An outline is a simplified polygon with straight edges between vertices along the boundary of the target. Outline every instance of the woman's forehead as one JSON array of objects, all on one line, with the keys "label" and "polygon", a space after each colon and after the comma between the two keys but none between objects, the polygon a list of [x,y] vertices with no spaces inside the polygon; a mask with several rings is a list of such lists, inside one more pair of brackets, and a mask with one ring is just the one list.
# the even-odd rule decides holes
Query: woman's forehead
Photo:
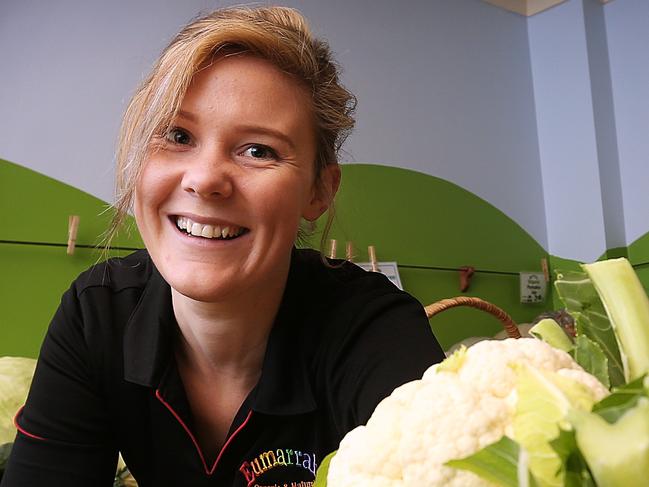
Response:
[{"label": "woman's forehead", "polygon": [[311,100],[307,90],[293,78],[266,60],[248,55],[238,55],[220,58],[196,74],[181,104],[181,113],[187,117],[192,117],[197,121],[236,119],[240,123],[251,125],[267,126],[282,131],[300,131],[306,127],[312,127],[313,112]]},{"label": "woman's forehead", "polygon": [[292,76],[286,73],[270,62],[264,59],[250,55],[238,55],[219,58],[196,73],[183,101],[192,97],[213,98],[215,103],[230,96],[254,99],[258,102],[265,99],[269,106],[282,105],[288,102],[306,108],[310,108],[311,100],[308,90]]}]

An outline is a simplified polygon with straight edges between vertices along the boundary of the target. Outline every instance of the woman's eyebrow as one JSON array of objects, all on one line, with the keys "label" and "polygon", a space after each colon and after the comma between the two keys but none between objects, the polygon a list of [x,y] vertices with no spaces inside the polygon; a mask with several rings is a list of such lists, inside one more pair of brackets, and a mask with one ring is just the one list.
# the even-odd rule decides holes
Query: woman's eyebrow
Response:
[{"label": "woman's eyebrow", "polygon": [[180,109],[177,114],[181,117],[193,122],[196,123],[198,122],[198,117],[194,114],[185,110]]},{"label": "woman's eyebrow", "polygon": [[268,127],[256,125],[246,124],[236,126],[237,131],[238,130],[256,134],[266,135],[277,138],[287,144],[291,150],[295,150],[295,145],[292,139],[287,135],[281,131]]}]

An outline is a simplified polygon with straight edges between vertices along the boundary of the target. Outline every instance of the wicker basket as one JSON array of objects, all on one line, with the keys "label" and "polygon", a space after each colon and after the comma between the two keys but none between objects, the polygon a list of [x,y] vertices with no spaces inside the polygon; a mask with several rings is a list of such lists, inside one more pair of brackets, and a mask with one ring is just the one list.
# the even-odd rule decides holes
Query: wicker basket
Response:
[{"label": "wicker basket", "polygon": [[509,337],[514,338],[521,338],[520,332],[516,324],[508,314],[500,308],[493,304],[476,297],[460,296],[454,298],[444,299],[436,302],[424,307],[427,316],[429,319],[439,313],[447,309],[459,306],[467,306],[482,310],[491,314],[495,317],[500,320]]}]

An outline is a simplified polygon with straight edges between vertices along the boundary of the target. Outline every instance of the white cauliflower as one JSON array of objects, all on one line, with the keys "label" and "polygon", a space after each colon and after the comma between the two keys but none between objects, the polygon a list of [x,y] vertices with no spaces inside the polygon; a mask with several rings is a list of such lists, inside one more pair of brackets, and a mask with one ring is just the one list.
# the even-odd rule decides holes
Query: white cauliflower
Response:
[{"label": "white cauliflower", "polygon": [[13,422],[14,417],[18,410],[24,403],[27,396],[36,364],[36,360],[30,358],[5,356],[0,358],[0,445],[7,443],[13,442],[16,434],[16,429]]},{"label": "white cauliflower", "polygon": [[513,436],[513,421],[516,405],[517,375],[512,363],[538,370],[555,373],[584,385],[595,402],[608,394],[608,390],[596,379],[585,371],[566,353],[536,339],[516,339],[483,341],[454,355],[441,364],[432,366],[421,379],[410,382],[398,388],[378,405],[368,423],[349,432],[341,442],[338,452],[331,460],[327,480],[328,487],[452,487],[491,486],[492,484],[467,471],[455,469],[444,465],[448,460],[464,458],[497,441],[504,435]]}]

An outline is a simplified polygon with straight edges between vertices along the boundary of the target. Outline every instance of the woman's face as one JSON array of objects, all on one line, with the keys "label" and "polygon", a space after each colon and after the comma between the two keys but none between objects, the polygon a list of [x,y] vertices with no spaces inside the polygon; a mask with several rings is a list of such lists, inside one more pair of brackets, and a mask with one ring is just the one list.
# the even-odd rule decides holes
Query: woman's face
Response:
[{"label": "woman's face", "polygon": [[[313,117],[309,96],[303,87],[267,61],[247,55],[239,55],[219,59],[196,75],[183,100],[179,114],[167,136],[154,141],[136,186],[134,209],[138,228],[156,266],[172,288],[184,295],[200,301],[221,301],[245,292],[263,292],[266,286],[275,286],[286,274],[293,245],[301,218],[314,220],[325,210],[329,202],[316,191],[314,170],[315,140]],[[335,191],[338,167],[333,164],[323,175]]]}]

